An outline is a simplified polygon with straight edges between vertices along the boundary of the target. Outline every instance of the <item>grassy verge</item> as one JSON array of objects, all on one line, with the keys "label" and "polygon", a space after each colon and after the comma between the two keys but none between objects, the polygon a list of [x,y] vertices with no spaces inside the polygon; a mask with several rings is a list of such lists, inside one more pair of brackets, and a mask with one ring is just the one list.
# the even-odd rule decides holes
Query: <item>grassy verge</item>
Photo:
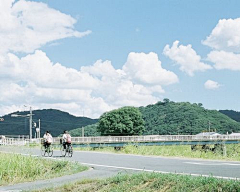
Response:
[{"label": "grassy verge", "polygon": [[145,155],[152,155],[161,156],[176,157],[197,158],[208,159],[223,160],[236,161],[240,161],[240,144],[230,144],[226,145],[227,151],[226,149],[227,153],[225,157],[221,150],[217,150],[214,152],[210,151],[206,151],[200,150],[192,151],[190,145],[183,145],[161,146],[139,146],[137,147],[131,144],[129,144],[123,148],[119,151],[114,150],[114,147],[96,148],[94,149],[89,147],[83,148],[77,148],[74,150],[100,151],[118,153],[132,154]]},{"label": "grassy verge", "polygon": [[176,192],[174,191],[183,192],[231,192],[236,192],[240,191],[240,181],[218,179],[210,177],[197,177],[178,175],[171,174],[149,173],[139,173],[141,174],[125,175],[118,175],[109,179],[103,180],[87,180],[66,185],[57,188],[53,188],[37,191],[40,192],[52,191],[59,192],[68,192],[66,191],[77,192],[83,191],[86,192],[121,192],[125,191],[138,192]]},{"label": "grassy verge", "polygon": [[[74,148],[74,150],[87,151],[96,151],[103,152],[120,153],[129,154],[148,155],[163,156],[172,157],[176,157],[197,158],[206,159],[221,160],[236,161],[240,161],[240,144],[227,144],[226,147],[226,156],[224,156],[222,151],[218,149],[214,152],[209,150],[206,151],[198,149],[202,147],[200,145],[196,151],[192,151],[191,149],[191,145],[174,145],[166,146],[168,145],[162,146],[137,146],[133,144],[130,144],[120,149],[122,150],[117,151],[112,147],[104,147],[96,148],[86,147],[78,148]],[[56,149],[60,148],[57,144],[55,147]],[[213,147],[213,145],[211,146],[209,147]]]},{"label": "grassy verge", "polygon": [[59,161],[49,160],[41,158],[38,158],[30,156],[25,156],[13,154],[0,153],[0,186],[7,184],[13,184],[28,181],[32,181],[40,179],[47,179],[64,175],[71,174],[86,170],[88,168],[77,163],[73,163],[68,161]]}]

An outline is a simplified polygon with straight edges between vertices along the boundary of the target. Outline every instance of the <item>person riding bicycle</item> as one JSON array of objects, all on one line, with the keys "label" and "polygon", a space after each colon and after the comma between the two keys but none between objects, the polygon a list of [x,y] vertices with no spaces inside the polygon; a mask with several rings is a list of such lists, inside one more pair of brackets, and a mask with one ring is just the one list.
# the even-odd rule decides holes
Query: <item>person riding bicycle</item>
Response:
[{"label": "person riding bicycle", "polygon": [[43,137],[44,141],[43,145],[45,148],[45,149],[50,146],[53,140],[52,136],[49,131],[46,131]]},{"label": "person riding bicycle", "polygon": [[62,142],[64,149],[66,149],[66,145],[70,146],[71,144],[71,135],[68,133],[69,132],[65,130],[62,137],[63,143]]}]

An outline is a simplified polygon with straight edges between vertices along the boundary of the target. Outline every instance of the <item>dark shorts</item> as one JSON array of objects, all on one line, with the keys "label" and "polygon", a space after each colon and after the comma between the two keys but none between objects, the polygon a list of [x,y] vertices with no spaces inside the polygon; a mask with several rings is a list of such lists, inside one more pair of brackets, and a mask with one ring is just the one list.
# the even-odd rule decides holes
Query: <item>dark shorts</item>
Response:
[{"label": "dark shorts", "polygon": [[70,146],[71,144],[72,143],[63,142],[64,149],[66,149],[66,146]]},{"label": "dark shorts", "polygon": [[44,142],[44,147],[46,148],[50,146],[51,144],[52,143]]}]

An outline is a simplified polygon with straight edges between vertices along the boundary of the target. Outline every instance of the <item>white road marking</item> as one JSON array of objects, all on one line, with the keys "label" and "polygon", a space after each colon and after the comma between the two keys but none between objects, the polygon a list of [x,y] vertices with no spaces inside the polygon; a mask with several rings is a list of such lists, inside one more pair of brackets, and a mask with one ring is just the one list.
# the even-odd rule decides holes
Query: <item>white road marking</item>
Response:
[{"label": "white road marking", "polygon": [[81,164],[86,165],[100,167],[112,168],[117,169],[133,170],[138,171],[154,172],[169,173],[171,172],[157,171],[145,169],[134,168],[124,167],[115,166],[105,165],[95,164],[80,162]]},{"label": "white road marking", "polygon": [[88,163],[80,162],[81,164],[90,166],[101,167],[111,168],[118,169],[131,170],[138,171],[151,172],[167,174],[172,174],[183,175],[198,176],[207,177],[211,177],[220,179],[235,180],[240,180],[240,178],[228,177],[219,176],[205,175],[199,174],[183,173],[179,173],[175,172],[175,173],[172,172],[160,171],[145,169],[134,168],[126,167],[113,166],[107,165],[94,164]]},{"label": "white road marking", "polygon": [[66,159],[61,159],[54,157],[50,157],[46,156],[36,155],[24,153],[10,152],[4,151],[0,151],[0,152],[4,153],[13,154],[26,156],[39,157],[45,158],[48,159],[52,159],[60,161],[64,161]]},{"label": "white road marking", "polygon": [[240,164],[227,163],[222,163],[226,165],[231,165],[236,166],[234,165],[239,166],[240,166]]},{"label": "white road marking", "polygon": [[240,166],[240,164],[228,163],[215,163],[217,162],[213,163],[211,163],[207,162],[209,163],[203,162],[183,162],[189,164],[202,165],[217,166],[227,165],[234,166]]},{"label": "white road marking", "polygon": [[38,156],[40,155],[36,155],[24,153],[11,152],[5,151],[0,151],[3,153],[15,154],[19,155],[28,156]]}]

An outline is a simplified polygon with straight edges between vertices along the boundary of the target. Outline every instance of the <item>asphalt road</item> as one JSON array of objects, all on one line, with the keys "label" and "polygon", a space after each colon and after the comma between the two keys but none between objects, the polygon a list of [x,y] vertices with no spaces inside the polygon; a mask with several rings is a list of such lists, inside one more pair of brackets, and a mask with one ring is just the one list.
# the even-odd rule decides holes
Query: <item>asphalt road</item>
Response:
[{"label": "asphalt road", "polygon": [[198,160],[178,158],[157,157],[151,156],[130,155],[122,154],[117,154],[94,152],[75,152],[73,159],[87,165],[93,166],[95,168],[101,167],[106,169],[111,168],[119,169],[120,170],[147,171],[169,172],[174,173],[198,175],[210,175],[218,177],[223,177],[240,178],[240,162],[216,161],[202,160]]},{"label": "asphalt road", "polygon": [[[58,185],[59,183],[68,182],[74,180],[85,178],[100,178],[107,177],[115,175],[120,172],[125,173],[129,173],[141,171],[169,173],[177,173],[179,174],[212,176],[221,178],[232,179],[240,179],[240,162],[202,160],[179,158],[158,157],[152,156],[129,155],[125,154],[116,154],[99,152],[95,152],[75,151],[72,158],[65,157],[61,157],[60,151],[54,151],[53,158],[62,159],[68,159],[74,161],[76,161],[93,168],[89,171],[74,175],[72,177],[58,178],[55,182],[48,181],[46,184],[46,181],[38,181],[33,184],[28,184],[28,183],[24,185],[20,184],[13,186],[4,187],[0,187],[0,191],[6,191],[17,190],[21,189],[28,190],[35,188],[40,188],[48,186]],[[0,147],[0,150],[4,150],[8,152],[15,152],[25,154],[40,155],[40,150],[36,149],[27,150],[25,149],[16,148],[9,150],[9,148],[4,148]]]}]

